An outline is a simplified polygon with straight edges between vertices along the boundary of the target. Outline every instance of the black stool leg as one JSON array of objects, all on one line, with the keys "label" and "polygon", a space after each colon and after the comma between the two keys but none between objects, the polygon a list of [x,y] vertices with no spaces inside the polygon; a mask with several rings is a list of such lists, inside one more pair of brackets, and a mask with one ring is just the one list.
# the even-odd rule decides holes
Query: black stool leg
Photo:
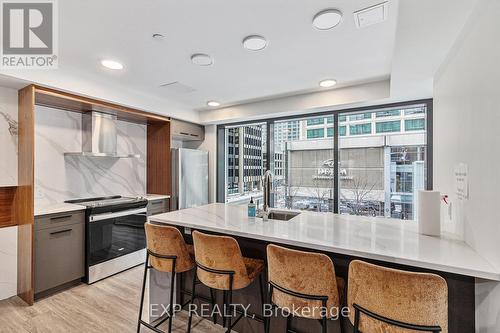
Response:
[{"label": "black stool leg", "polygon": [[149,257],[149,253],[147,253],[144,269],[143,283],[142,287],[141,296],[140,306],[138,320],[137,329],[137,333],[141,332],[140,331],[141,325],[141,320],[144,302],[144,298],[146,282],[148,267]]},{"label": "black stool leg", "polygon": [[175,269],[175,258],[172,265],[171,280],[170,299],[168,315],[169,315],[168,333],[171,333],[172,329],[172,324],[174,317],[174,309],[173,298],[174,294],[175,278],[176,274]]},{"label": "black stool leg", "polygon": [[223,308],[222,315],[223,323],[222,325],[225,329],[227,327],[226,324],[227,320],[226,313],[227,293],[227,291],[225,290],[223,290]]},{"label": "black stool leg", "polygon": [[289,314],[288,315],[286,318],[286,333],[288,333],[291,329],[292,316],[293,315]]},{"label": "black stool leg", "polygon": [[188,310],[189,311],[188,328],[187,332],[189,333],[191,332],[192,314],[191,308],[191,304],[194,304],[195,293],[196,277],[196,273],[197,275],[196,268],[193,272],[192,288],[191,290],[192,294],[190,304]]},{"label": "black stool leg", "polygon": [[[273,287],[271,284],[268,284],[268,291],[267,295],[268,299],[268,304],[272,305],[271,306],[271,309],[275,309],[274,308],[272,301]],[[264,318],[265,321],[267,319],[267,325],[265,328],[265,333],[269,333],[270,332],[271,320],[273,313],[267,318]]]},{"label": "black stool leg", "polygon": [[[327,318],[326,314],[324,314],[321,319],[322,331],[322,333],[327,333]],[[322,301],[323,310],[327,308],[327,303],[326,301]]]},{"label": "black stool leg", "polygon": [[210,290],[211,303],[212,311],[213,323],[216,324],[217,324],[217,319],[215,311],[215,306],[216,302],[215,293],[213,288],[209,288]]},{"label": "black stool leg", "polygon": [[231,333],[232,327],[232,282],[230,288],[230,289],[228,292],[228,307],[230,314],[228,320],[228,328],[227,333]]},{"label": "black stool leg", "polygon": [[262,308],[262,312],[264,328],[265,332],[267,332],[267,328],[268,322],[267,324],[267,319],[265,316],[265,307],[266,301],[264,287],[263,278],[263,274],[261,273],[259,277],[259,283],[261,302]]}]

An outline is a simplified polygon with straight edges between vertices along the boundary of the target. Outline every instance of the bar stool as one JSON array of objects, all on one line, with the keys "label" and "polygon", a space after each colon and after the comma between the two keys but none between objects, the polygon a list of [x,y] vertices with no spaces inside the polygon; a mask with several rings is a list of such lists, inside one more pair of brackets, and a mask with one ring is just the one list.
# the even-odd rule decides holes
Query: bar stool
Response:
[{"label": "bar stool", "polygon": [[[242,256],[241,250],[236,240],[230,237],[204,234],[195,230],[192,235],[194,244],[195,260],[197,268],[197,274],[194,274],[192,288],[194,294],[196,276],[205,285],[212,289],[223,290],[224,309],[231,309],[232,305],[232,294],[234,290],[242,289],[248,286],[259,276],[260,294],[263,310],[265,305],[264,289],[261,272],[264,270],[265,265],[263,260],[248,258]],[[223,326],[227,328],[227,332],[231,332],[232,329],[244,315],[242,312],[233,323],[231,315],[228,319],[223,315]],[[188,327],[191,327],[192,314],[190,311],[188,323]]]},{"label": "bar stool", "polygon": [[[174,315],[173,306],[174,285],[176,274],[181,274],[195,268],[193,245],[186,244],[182,235],[177,228],[169,226],[153,224],[146,222],[145,227],[147,246],[147,255],[145,265],[141,298],[137,331],[139,333],[141,324],[158,333],[163,333],[157,327],[170,318],[168,325],[168,332],[170,333],[172,329],[172,320]],[[171,284],[167,317],[160,321],[154,326],[146,322],[141,319],[143,307],[147,272],[152,268],[158,271],[171,273]],[[189,303],[183,304],[181,299],[182,308]]]},{"label": "bar stool", "polygon": [[349,318],[354,327],[354,332],[385,332],[398,333],[418,331],[423,332],[448,333],[448,289],[446,281],[441,277],[434,274],[410,272],[383,267],[357,260],[353,260],[349,266],[348,293]]},{"label": "bar stool", "polygon": [[[344,279],[336,276],[333,262],[329,257],[323,254],[294,250],[271,244],[267,248],[268,275],[269,285],[269,297],[271,305],[283,309],[309,309],[305,311],[295,311],[300,317],[319,320],[322,328],[322,332],[327,332],[327,319],[336,316],[340,319],[340,314],[345,285]],[[287,315],[286,333],[292,331],[291,326],[292,314]],[[340,320],[338,320],[341,332],[342,328]],[[270,328],[270,321],[266,326]]]}]

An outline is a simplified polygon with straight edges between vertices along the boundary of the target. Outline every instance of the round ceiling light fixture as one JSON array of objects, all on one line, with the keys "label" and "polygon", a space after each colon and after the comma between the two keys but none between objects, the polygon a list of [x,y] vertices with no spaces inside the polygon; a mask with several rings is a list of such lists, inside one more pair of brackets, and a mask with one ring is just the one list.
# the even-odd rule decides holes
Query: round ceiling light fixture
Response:
[{"label": "round ceiling light fixture", "polygon": [[326,9],[316,14],[313,18],[313,25],[316,29],[321,30],[327,30],[331,29],[341,23],[342,18],[342,14],[339,10],[335,9]]},{"label": "round ceiling light fixture", "polygon": [[256,51],[264,49],[267,45],[267,41],[263,36],[257,35],[251,35],[246,37],[245,37],[242,42],[244,48],[249,50]]},{"label": "round ceiling light fixture", "polygon": [[220,106],[220,103],[216,101],[210,100],[212,101],[208,101],[207,104],[208,106],[212,107],[216,107]]},{"label": "round ceiling light fixture", "polygon": [[209,55],[200,53],[196,53],[198,54],[193,54],[191,57],[191,61],[195,64],[201,66],[209,66],[213,64],[213,60]]},{"label": "round ceiling light fixture", "polygon": [[333,79],[326,79],[319,82],[319,86],[324,88],[328,88],[332,87],[337,84],[337,81]]},{"label": "round ceiling light fixture", "polygon": [[116,61],[112,60],[108,60],[104,59],[106,60],[101,60],[101,65],[109,69],[116,70],[122,70],[124,66],[120,63]]}]

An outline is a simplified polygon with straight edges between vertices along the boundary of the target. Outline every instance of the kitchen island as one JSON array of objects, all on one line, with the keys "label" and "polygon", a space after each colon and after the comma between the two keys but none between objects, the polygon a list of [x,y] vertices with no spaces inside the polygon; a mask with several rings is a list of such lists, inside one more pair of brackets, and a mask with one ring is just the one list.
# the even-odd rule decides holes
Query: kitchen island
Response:
[{"label": "kitchen island", "polygon": [[[204,206],[161,214],[150,218],[151,222],[177,226],[183,233],[187,241],[191,242],[191,230],[232,236],[237,239],[245,256],[260,258],[266,258],[265,248],[269,242],[299,249],[326,253],[332,258],[337,274],[347,279],[347,271],[349,262],[354,259],[362,259],[384,266],[414,271],[437,273],[447,280],[449,291],[449,332],[475,332],[475,310],[474,287],[476,278],[500,281],[500,273],[464,242],[420,235],[417,224],[411,221],[343,215],[328,213],[304,212],[288,221],[269,220],[264,222],[259,218],[247,218],[247,207],[223,204],[211,204]],[[239,322],[238,332],[250,332],[258,327],[249,320]],[[257,301],[258,297],[258,288],[238,297]],[[297,320],[297,330],[308,331],[307,321]],[[154,294],[154,285],[151,285],[151,293]],[[278,319],[274,323],[281,324]]]}]

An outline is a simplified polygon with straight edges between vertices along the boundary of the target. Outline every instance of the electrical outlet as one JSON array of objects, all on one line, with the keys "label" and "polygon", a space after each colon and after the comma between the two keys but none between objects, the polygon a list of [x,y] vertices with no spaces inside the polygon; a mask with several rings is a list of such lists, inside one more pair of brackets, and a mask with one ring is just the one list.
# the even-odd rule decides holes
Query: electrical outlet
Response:
[{"label": "electrical outlet", "polygon": [[185,227],[184,229],[184,233],[187,235],[191,235],[191,228]]}]

